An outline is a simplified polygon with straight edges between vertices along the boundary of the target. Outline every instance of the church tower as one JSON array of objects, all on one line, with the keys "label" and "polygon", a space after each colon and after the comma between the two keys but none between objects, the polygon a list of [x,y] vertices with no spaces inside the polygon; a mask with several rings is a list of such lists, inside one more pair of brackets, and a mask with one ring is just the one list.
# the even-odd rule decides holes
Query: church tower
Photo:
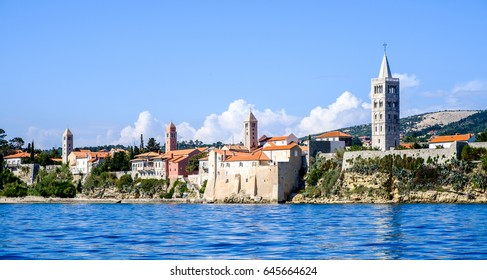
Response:
[{"label": "church tower", "polygon": [[384,44],[384,54],[378,78],[372,78],[371,83],[372,131],[372,147],[385,151],[400,145],[400,128],[399,115],[400,117],[399,79],[392,77],[385,49],[386,44]]},{"label": "church tower", "polygon": [[245,118],[244,125],[244,144],[246,148],[250,151],[256,149],[258,146],[258,129],[257,124],[258,122],[254,115],[253,115],[251,111],[246,119]]},{"label": "church tower", "polygon": [[62,162],[63,164],[67,164],[68,162],[68,158],[69,154],[73,151],[73,135],[71,131],[70,131],[68,127],[63,134],[62,141]]},{"label": "church tower", "polygon": [[165,145],[166,153],[168,152],[177,150],[177,136],[176,127],[171,121],[170,123],[166,128],[166,141]]}]

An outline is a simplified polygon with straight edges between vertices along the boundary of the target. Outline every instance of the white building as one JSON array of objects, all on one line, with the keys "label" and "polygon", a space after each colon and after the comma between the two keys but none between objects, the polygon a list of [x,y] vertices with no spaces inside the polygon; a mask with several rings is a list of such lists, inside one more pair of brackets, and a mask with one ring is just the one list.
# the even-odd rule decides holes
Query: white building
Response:
[{"label": "white building", "polygon": [[461,134],[451,135],[441,136],[437,136],[433,138],[429,141],[429,149],[444,148],[450,148],[451,145],[455,142],[475,142],[476,139],[475,134],[469,134]]},{"label": "white building", "polygon": [[96,152],[92,152],[89,150],[81,150],[79,151],[74,151],[69,154],[68,159],[70,169],[72,173],[76,175],[81,174],[79,175],[89,174],[92,168],[104,162],[106,158],[110,156],[110,153],[102,151]]},{"label": "white building", "polygon": [[22,164],[23,164],[24,159],[29,158],[30,158],[30,153],[26,152],[23,152],[19,150],[16,154],[5,156],[4,159],[6,161],[7,167],[18,167]]}]

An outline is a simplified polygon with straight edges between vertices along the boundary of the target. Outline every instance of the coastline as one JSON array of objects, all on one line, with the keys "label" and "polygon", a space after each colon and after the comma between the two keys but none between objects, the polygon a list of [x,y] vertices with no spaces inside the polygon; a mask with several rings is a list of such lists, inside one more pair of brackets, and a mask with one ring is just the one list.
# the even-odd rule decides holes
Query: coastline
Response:
[{"label": "coastline", "polygon": [[49,198],[34,196],[27,196],[25,197],[0,197],[0,204],[51,204],[49,203],[58,204],[182,204],[203,203],[207,203],[202,199],[188,199],[184,198],[166,199],[126,199],[104,198],[89,198],[83,197],[67,198],[49,197]]},{"label": "coastline", "polygon": [[394,199],[390,200],[377,198],[369,198],[365,199],[356,197],[350,199],[338,198],[331,199],[329,198],[305,198],[298,194],[292,197],[291,200],[280,203],[259,202],[248,200],[238,202],[234,201],[230,202],[220,201],[209,201],[199,198],[175,198],[171,199],[149,198],[129,198],[125,199],[109,198],[96,198],[82,197],[68,198],[28,196],[24,197],[0,197],[0,204],[217,204],[222,205],[226,204],[230,205],[239,204],[259,204],[263,205],[282,204],[314,204],[318,205],[325,204],[487,204],[487,196],[477,197],[473,199],[467,195],[439,195],[431,191],[420,194],[422,195],[417,194],[405,199]]}]

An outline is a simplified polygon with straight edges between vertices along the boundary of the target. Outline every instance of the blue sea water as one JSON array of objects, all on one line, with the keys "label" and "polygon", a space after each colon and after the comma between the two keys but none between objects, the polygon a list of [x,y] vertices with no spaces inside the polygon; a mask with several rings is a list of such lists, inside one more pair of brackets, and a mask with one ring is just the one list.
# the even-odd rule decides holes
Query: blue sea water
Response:
[{"label": "blue sea water", "polygon": [[435,204],[378,205],[372,204],[304,205],[228,205],[206,204],[0,204],[0,259],[185,259],[375,259],[487,259],[487,205]]}]

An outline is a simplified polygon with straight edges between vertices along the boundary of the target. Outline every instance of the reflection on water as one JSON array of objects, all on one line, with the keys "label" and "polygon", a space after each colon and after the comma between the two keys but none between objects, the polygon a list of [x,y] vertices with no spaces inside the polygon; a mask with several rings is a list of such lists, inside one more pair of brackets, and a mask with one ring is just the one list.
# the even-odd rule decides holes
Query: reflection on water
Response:
[{"label": "reflection on water", "polygon": [[7,259],[487,259],[487,205],[437,205],[431,204],[401,205],[201,205],[184,204],[180,205],[98,204],[5,204],[0,206],[0,259]]}]

